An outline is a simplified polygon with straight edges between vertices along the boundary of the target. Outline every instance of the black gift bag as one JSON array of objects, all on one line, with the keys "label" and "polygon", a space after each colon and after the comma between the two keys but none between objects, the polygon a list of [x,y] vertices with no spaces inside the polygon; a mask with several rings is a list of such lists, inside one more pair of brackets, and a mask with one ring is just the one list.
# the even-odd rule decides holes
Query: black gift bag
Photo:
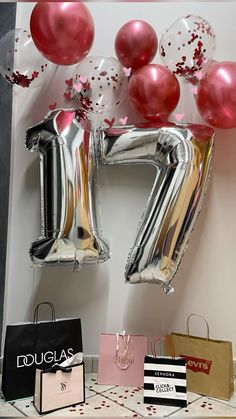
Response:
[{"label": "black gift bag", "polygon": [[[52,303],[42,302],[36,306],[34,314],[34,319],[33,323],[10,325],[7,326],[6,332],[3,364],[2,391],[4,396],[7,401],[34,395],[35,374],[36,368],[43,369],[47,368],[56,363],[62,362],[76,353],[83,351],[82,344],[81,322],[79,318],[75,319],[55,319],[55,309]],[[49,305],[52,312],[52,321],[38,322],[38,314],[39,306],[43,304]]]}]

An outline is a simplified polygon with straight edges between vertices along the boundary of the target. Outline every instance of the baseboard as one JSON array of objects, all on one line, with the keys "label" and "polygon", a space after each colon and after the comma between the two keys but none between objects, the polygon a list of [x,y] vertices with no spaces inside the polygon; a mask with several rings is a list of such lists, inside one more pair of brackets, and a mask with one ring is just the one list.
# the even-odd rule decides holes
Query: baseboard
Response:
[{"label": "baseboard", "polygon": [[[87,355],[84,357],[85,367],[85,372],[88,373],[97,373],[98,371],[98,355]],[[236,376],[236,358],[234,358],[233,361],[233,374],[235,378]],[[0,357],[0,374],[2,373],[2,369],[3,357]]]},{"label": "baseboard", "polygon": [[98,371],[98,355],[91,355],[87,356],[84,356],[85,368],[85,372],[90,373],[97,373]]}]

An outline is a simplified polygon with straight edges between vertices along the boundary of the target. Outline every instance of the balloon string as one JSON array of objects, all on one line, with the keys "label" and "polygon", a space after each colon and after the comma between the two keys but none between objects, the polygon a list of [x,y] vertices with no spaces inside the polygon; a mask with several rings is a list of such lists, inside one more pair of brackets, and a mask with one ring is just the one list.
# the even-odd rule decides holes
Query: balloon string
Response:
[{"label": "balloon string", "polygon": [[35,266],[34,263],[31,267],[33,271],[32,276],[33,276],[32,295],[32,305],[31,303],[32,316],[34,316],[35,304],[35,295],[36,287],[38,282],[39,276],[38,271],[39,273],[38,269],[41,269],[37,266]]},{"label": "balloon string", "polygon": [[32,308],[31,306],[32,313],[32,317],[33,319],[34,309],[34,299],[35,283],[35,267],[33,264],[31,267],[33,271],[33,282],[32,297]]},{"label": "balloon string", "polygon": [[[166,335],[166,334],[165,319],[164,321],[163,319],[162,326],[162,332],[164,338]],[[162,340],[161,343],[161,355],[162,353],[162,349],[163,351],[162,344]]]},{"label": "balloon string", "polygon": [[94,144],[93,143],[94,150],[96,173],[97,191],[97,206],[99,214],[99,217],[98,226],[100,230],[100,232],[103,236],[103,220],[101,207],[100,190],[100,183],[99,164],[99,160],[97,150],[98,145],[97,140],[97,129],[94,128],[92,123],[93,140]]}]

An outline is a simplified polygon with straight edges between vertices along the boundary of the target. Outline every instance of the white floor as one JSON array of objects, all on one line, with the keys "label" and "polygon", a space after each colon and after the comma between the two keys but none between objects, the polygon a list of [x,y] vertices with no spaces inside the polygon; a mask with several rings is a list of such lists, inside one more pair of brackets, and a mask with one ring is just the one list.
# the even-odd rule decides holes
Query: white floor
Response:
[{"label": "white floor", "polygon": [[[84,404],[56,411],[44,416],[62,417],[66,416],[103,417],[158,417],[175,416],[188,417],[193,416],[198,417],[217,416],[226,417],[230,416],[236,417],[236,391],[230,401],[216,400],[192,393],[188,393],[188,407],[183,409],[172,407],[145,405],[143,403],[143,390],[140,388],[105,386],[97,385],[97,374],[86,374],[86,400]],[[0,417],[39,416],[33,405],[32,398],[7,403],[0,399]]]}]

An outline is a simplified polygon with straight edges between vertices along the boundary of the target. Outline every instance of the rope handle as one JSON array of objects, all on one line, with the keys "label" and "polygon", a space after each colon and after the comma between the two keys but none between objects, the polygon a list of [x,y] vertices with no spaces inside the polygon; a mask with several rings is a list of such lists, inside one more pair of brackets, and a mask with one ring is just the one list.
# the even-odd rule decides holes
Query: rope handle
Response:
[{"label": "rope handle", "polygon": [[50,302],[44,301],[46,302],[42,302],[38,304],[37,305],[34,312],[34,317],[33,321],[36,325],[38,323],[39,311],[39,307],[42,305],[48,305],[51,309],[51,316],[52,314],[51,321],[53,321],[53,323],[56,319],[55,313],[55,309],[54,305]]},{"label": "rope handle", "polygon": [[175,350],[171,336],[166,336],[164,337],[160,337],[154,338],[151,342],[150,347],[152,355],[155,359],[157,357],[156,344],[159,342],[164,341],[169,342],[170,347],[171,349],[171,353],[172,359],[175,359]]},{"label": "rope handle", "polygon": [[193,317],[194,316],[199,317],[204,321],[206,325],[207,335],[206,340],[209,340],[209,325],[206,319],[202,316],[198,314],[190,314],[187,319],[186,326],[186,334],[188,339],[190,333],[189,332],[190,327],[189,326],[190,321],[191,317]]},{"label": "rope handle", "polygon": [[118,352],[119,348],[119,336],[121,335],[123,337],[124,347],[124,351],[123,355],[126,355],[128,351],[129,347],[130,337],[130,333],[129,335],[125,335],[125,331],[124,330],[121,334],[117,333],[116,334],[116,352]]},{"label": "rope handle", "polygon": [[[129,335],[125,335],[125,331],[124,330],[121,334],[117,333],[116,334],[116,353],[114,359],[114,361],[120,369],[125,370],[127,370],[131,365],[134,361],[134,356],[132,351],[131,355],[128,358],[128,354],[130,346],[130,333]],[[123,339],[123,343],[124,349],[123,353],[119,354],[120,346],[120,335]]]}]

